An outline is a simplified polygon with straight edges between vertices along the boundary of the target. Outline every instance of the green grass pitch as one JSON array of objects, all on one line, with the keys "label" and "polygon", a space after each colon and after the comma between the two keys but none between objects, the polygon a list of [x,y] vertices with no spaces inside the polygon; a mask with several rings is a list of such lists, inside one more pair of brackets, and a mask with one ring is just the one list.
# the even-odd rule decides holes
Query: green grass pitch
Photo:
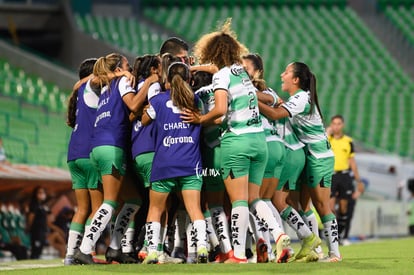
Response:
[{"label": "green grass pitch", "polygon": [[[62,260],[37,260],[8,262],[0,263],[0,274],[28,274],[32,275],[39,274],[64,275],[85,274],[143,274],[147,275],[152,274],[235,274],[239,275],[250,274],[344,274],[358,275],[361,274],[365,275],[374,274],[414,274],[414,238],[405,238],[401,239],[390,239],[364,242],[345,247],[341,247],[341,252],[343,257],[343,261],[338,263],[300,263],[278,264],[273,263],[261,264],[246,264],[236,265],[214,264],[206,264],[156,265],[105,265],[83,266],[63,266]],[[300,246],[297,244],[293,244],[293,248],[297,251]]]}]

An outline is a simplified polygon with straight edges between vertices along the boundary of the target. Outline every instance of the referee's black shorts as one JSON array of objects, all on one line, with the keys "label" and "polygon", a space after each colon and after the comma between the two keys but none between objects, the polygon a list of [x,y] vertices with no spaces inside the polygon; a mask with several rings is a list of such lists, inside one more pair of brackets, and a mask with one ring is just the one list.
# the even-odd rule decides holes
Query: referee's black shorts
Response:
[{"label": "referee's black shorts", "polygon": [[331,194],[331,198],[334,197],[340,199],[350,199],[352,198],[352,194],[354,191],[353,179],[350,175],[349,171],[339,171],[334,173],[332,177]]}]

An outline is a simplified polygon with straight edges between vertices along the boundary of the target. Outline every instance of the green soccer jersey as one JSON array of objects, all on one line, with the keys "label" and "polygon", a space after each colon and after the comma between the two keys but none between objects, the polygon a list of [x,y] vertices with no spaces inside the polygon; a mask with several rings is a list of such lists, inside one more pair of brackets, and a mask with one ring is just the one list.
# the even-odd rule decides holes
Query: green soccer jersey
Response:
[{"label": "green soccer jersey", "polygon": [[226,115],[227,125],[227,131],[230,131],[237,135],[251,133],[263,132],[261,118],[259,114],[258,103],[256,92],[256,90],[243,67],[237,64],[235,64],[230,67],[224,67],[213,75],[213,90],[222,89],[227,91],[228,105],[228,110]]},{"label": "green soccer jersey", "polygon": [[[202,87],[194,93],[199,96],[202,106],[202,113],[205,114],[212,110],[214,108],[215,104],[213,85],[212,84],[207,86]],[[220,144],[220,139],[222,128],[220,125],[210,125],[212,126],[203,127],[203,139],[206,145],[213,148]]]},{"label": "green soccer jersey", "polygon": [[276,127],[277,127],[277,130],[285,145],[285,146],[294,151],[302,148],[306,146],[299,140],[294,131],[290,121],[288,118],[283,118],[278,120]]},{"label": "green soccer jersey", "polygon": [[[261,114],[262,123],[266,138],[266,142],[275,141],[283,142],[283,141],[280,137],[277,131],[277,121],[269,119],[263,115]],[[276,93],[270,88],[266,89],[268,90],[263,91],[264,94],[267,94],[272,96],[274,100],[273,99],[273,104],[270,105],[273,106],[277,104],[279,98]]]},{"label": "green soccer jersey", "polygon": [[319,158],[333,157],[334,155],[330,147],[330,144],[327,138],[321,116],[316,107],[313,113],[310,113],[310,97],[309,93],[302,90],[300,90],[290,97],[288,101],[282,105],[289,113],[293,129],[300,141],[305,144],[307,149],[314,157]]}]

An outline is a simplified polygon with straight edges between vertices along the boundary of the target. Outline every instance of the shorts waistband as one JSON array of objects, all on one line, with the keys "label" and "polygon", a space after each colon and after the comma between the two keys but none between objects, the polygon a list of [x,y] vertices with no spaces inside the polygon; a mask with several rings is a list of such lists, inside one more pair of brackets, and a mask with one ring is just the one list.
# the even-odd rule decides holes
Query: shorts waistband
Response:
[{"label": "shorts waistband", "polygon": [[338,171],[334,171],[334,174],[348,174],[351,172],[348,170],[342,170]]}]

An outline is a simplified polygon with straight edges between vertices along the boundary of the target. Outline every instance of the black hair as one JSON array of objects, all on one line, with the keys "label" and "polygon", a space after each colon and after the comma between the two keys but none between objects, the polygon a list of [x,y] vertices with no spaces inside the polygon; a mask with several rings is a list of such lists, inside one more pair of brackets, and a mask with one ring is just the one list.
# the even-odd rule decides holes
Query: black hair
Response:
[{"label": "black hair", "polygon": [[338,114],[336,115],[335,115],[331,117],[331,121],[335,120],[336,119],[340,119],[344,124],[345,121],[343,116],[339,114]]},{"label": "black hair", "polygon": [[314,74],[312,73],[307,65],[301,62],[294,62],[292,63],[293,67],[293,71],[294,77],[298,77],[299,79],[299,86],[302,90],[311,92],[310,93],[310,114],[314,114],[315,105],[322,119],[322,113],[319,106],[317,94],[316,83],[316,78]]},{"label": "black hair", "polygon": [[161,63],[161,62],[160,58],[156,55],[148,55],[148,54],[136,58],[134,63],[133,74],[135,77],[137,81],[137,83],[144,79],[148,78],[151,74],[151,68],[158,68],[158,67]]},{"label": "black hair", "polygon": [[175,37],[171,37],[164,41],[160,49],[160,55],[162,55],[166,53],[171,53],[169,54],[175,55],[179,54],[182,50],[188,51],[189,49],[189,45],[183,40],[179,38]]},{"label": "black hair", "polygon": [[203,71],[196,71],[192,76],[191,85],[190,85],[192,89],[194,92],[201,88],[202,87],[209,85],[213,82],[212,81],[213,74]]},{"label": "black hair", "polygon": [[90,59],[85,59],[80,65],[78,71],[79,79],[82,79],[88,76],[93,73],[93,68],[97,60],[97,58],[88,58]]}]

